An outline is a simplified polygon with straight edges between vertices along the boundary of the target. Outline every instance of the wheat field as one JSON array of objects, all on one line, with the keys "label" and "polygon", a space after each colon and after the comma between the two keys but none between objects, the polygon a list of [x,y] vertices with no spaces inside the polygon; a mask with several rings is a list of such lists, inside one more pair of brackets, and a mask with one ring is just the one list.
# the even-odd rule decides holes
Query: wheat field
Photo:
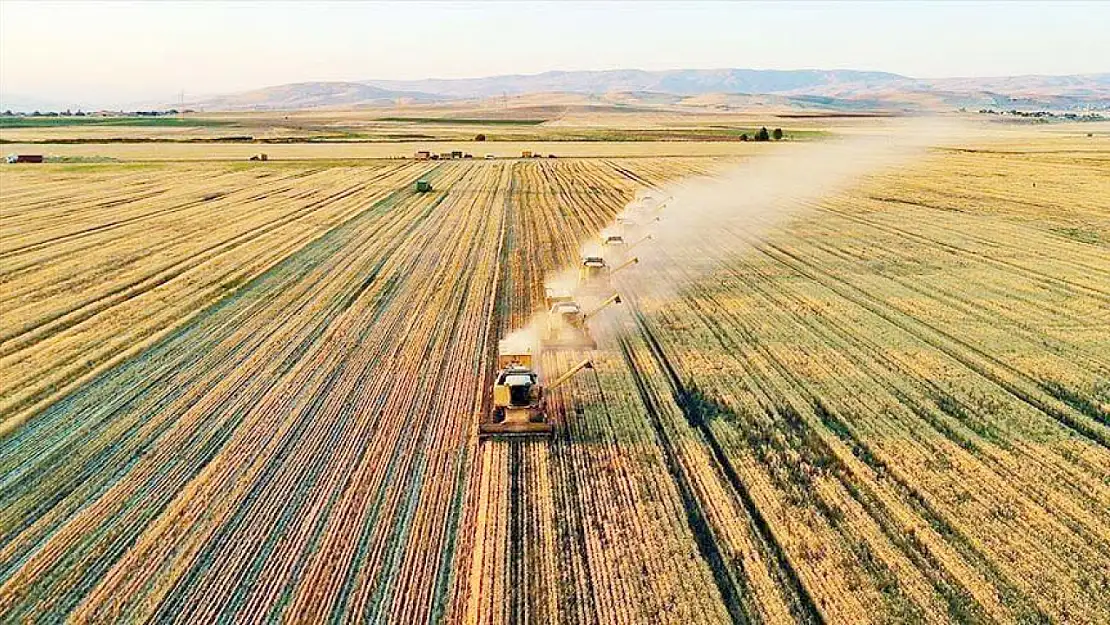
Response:
[{"label": "wheat field", "polygon": [[[552,393],[553,439],[478,442],[475,426],[488,409],[497,339],[528,324],[543,307],[545,278],[574,267],[582,251],[635,197],[755,164],[764,145],[697,150],[697,145],[585,146],[582,158],[448,161],[365,160],[316,145],[288,146],[289,162],[192,161],[0,167],[0,622],[754,623],[1013,622],[1102,623],[1110,618],[1110,147],[1104,137],[1025,130],[929,150],[911,162],[867,175],[780,218],[766,215],[696,232],[683,247],[645,243],[640,264],[613,277],[624,302],[599,320],[597,351],[543,355],[544,371],[562,371],[587,355],[596,366]],[[99,147],[164,151],[155,160],[189,159],[196,145]],[[431,193],[414,192],[419,177],[432,181]],[[658,230],[681,221],[663,211]],[[782,155],[805,146],[767,146]]]}]

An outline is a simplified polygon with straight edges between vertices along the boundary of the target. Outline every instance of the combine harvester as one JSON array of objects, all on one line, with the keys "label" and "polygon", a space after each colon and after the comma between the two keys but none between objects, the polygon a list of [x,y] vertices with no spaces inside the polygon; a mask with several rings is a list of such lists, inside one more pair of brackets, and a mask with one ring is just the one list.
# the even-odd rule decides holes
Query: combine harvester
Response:
[{"label": "combine harvester", "polygon": [[[564,384],[580,371],[594,368],[589,358],[580,361],[549,384],[543,384],[535,366],[535,357],[531,348],[512,345],[503,340],[499,344],[497,367],[492,393],[492,410],[490,415],[479,422],[479,439],[550,436],[555,428],[546,415],[545,394]],[[547,289],[547,301],[551,305],[544,334],[540,342],[540,350],[556,351],[596,349],[597,344],[589,332],[587,321],[609,306],[621,303],[619,294],[614,293],[587,312],[583,311],[572,295]]]},{"label": "combine harvester", "polygon": [[579,371],[593,368],[592,361],[588,358],[578,363],[545,387],[533,365],[533,356],[530,349],[514,349],[502,341],[499,347],[498,368],[493,389],[493,409],[489,419],[479,422],[479,438],[500,437],[518,438],[523,437],[550,436],[554,430],[552,422],[546,417],[545,393],[552,391],[568,381]]},{"label": "combine harvester", "polygon": [[622,303],[619,294],[614,294],[587,312],[583,312],[582,308],[574,299],[561,297],[556,301],[549,301],[550,306],[544,335],[541,341],[541,349],[546,350],[596,350],[597,344],[590,333],[587,321],[612,304]]},{"label": "combine harvester", "polygon": [[593,295],[598,295],[611,291],[611,276],[622,270],[639,262],[638,258],[634,257],[630,258],[611,270],[604,257],[600,256],[587,256],[583,258],[579,270],[577,292],[582,294]]}]

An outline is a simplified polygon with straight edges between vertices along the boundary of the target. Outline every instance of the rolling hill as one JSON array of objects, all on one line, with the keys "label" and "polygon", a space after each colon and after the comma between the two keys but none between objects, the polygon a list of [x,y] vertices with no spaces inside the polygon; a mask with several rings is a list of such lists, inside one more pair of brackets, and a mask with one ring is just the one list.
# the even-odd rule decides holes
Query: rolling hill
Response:
[{"label": "rolling hill", "polygon": [[706,102],[729,102],[739,105],[745,101],[773,102],[784,107],[843,111],[880,110],[908,112],[950,110],[961,107],[1036,110],[1110,109],[1110,73],[1063,76],[1027,76],[972,78],[919,79],[891,73],[849,70],[812,70],[693,69],[662,71],[624,70],[592,71],[554,71],[531,75],[506,75],[479,78],[295,83],[222,96],[191,103],[191,107],[209,110],[287,110],[326,107],[365,107],[457,101],[478,102],[528,94],[578,94],[607,102],[660,107],[697,107]]},{"label": "rolling hill", "polygon": [[325,107],[354,107],[437,101],[442,100],[441,96],[413,91],[390,90],[358,82],[304,82],[276,86],[210,98],[186,104],[192,108],[200,108],[208,110],[292,110]]}]

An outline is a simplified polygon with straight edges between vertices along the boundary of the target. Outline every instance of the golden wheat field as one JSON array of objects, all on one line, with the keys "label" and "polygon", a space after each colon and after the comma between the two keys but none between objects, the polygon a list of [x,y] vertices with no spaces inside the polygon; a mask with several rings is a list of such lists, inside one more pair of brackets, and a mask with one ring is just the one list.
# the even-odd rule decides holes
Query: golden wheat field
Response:
[{"label": "golden wheat field", "polygon": [[[642,262],[612,278],[624,301],[599,319],[597,350],[543,354],[543,370],[559,372],[586,356],[595,364],[549,397],[556,430],[551,440],[478,440],[477,423],[488,412],[497,343],[544,309],[544,279],[577,266],[582,249],[636,198],[755,166],[773,151],[742,144],[551,144],[569,158],[424,161],[367,158],[388,146],[351,146],[338,156],[323,145],[281,145],[286,161],[240,162],[241,145],[71,145],[58,150],[110,152],[124,158],[165,150],[143,162],[2,166],[0,175],[0,622],[751,623],[1106,623],[1110,618],[1110,150],[1107,137],[1026,129],[925,150],[918,157],[801,201],[785,216],[765,212],[675,234],[705,206],[690,202],[661,210],[656,239],[637,249]],[[776,155],[808,149],[799,144],[774,147]],[[432,192],[415,192],[417,179],[431,181]]]}]

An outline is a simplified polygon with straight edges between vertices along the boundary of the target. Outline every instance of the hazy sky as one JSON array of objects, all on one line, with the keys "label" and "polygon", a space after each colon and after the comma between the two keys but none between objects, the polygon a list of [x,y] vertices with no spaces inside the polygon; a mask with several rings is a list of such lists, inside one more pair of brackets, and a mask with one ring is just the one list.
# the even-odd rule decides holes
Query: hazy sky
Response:
[{"label": "hazy sky", "polygon": [[0,0],[0,92],[87,106],[142,100],[175,101],[180,90],[193,97],[300,81],[468,77],[553,70],[630,68],[653,69],[742,67],[762,69],[839,68],[884,70],[919,77],[1110,72],[1110,2],[756,3],[752,2],[544,3],[476,2],[463,3],[253,2],[65,2]]}]

